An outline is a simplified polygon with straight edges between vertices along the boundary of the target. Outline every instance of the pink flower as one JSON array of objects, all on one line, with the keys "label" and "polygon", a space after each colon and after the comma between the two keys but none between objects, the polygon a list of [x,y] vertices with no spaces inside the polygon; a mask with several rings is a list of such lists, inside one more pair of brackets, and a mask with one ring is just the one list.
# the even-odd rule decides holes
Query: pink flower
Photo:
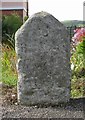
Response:
[{"label": "pink flower", "polygon": [[83,39],[85,36],[85,28],[80,28],[73,31],[75,32],[75,33],[72,39],[73,41],[73,43],[74,41],[76,45],[77,44],[83,41]]}]

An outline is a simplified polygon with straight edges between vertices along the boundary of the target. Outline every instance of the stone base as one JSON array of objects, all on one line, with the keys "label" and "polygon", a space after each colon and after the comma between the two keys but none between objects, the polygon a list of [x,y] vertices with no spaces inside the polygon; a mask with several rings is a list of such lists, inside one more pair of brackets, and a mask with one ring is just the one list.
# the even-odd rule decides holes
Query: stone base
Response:
[{"label": "stone base", "polygon": [[43,90],[39,89],[41,90],[37,89],[33,89],[29,90],[27,93],[21,94],[20,92],[19,96],[20,98],[18,100],[21,104],[26,105],[58,105],[60,103],[65,103],[69,101],[70,97],[70,93],[69,89],[61,88],[57,87],[59,88],[54,89],[46,90],[48,91]]}]

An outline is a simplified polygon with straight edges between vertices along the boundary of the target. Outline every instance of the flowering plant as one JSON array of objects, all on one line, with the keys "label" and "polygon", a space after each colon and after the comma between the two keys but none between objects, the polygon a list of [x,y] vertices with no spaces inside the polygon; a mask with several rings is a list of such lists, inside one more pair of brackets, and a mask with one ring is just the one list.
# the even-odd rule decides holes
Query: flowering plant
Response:
[{"label": "flowering plant", "polygon": [[72,82],[72,88],[71,92],[73,97],[80,96],[80,97],[83,96],[81,97],[85,96],[84,91],[84,86],[85,88],[84,82],[85,84],[85,28],[79,28],[75,30],[74,29],[74,33],[75,33],[72,39],[71,46],[72,44],[71,50],[72,54],[71,59],[71,63],[72,77],[71,84]]},{"label": "flowering plant", "polygon": [[75,40],[75,42],[80,43],[78,42],[82,42],[84,37],[85,37],[85,28],[81,28],[74,30],[75,34],[74,35],[73,40]]},{"label": "flowering plant", "polygon": [[73,54],[72,59],[74,60],[71,60],[75,62],[73,62],[76,66],[76,68],[80,69],[81,67],[82,66],[85,70],[85,28],[79,28],[73,31],[75,32],[75,33],[72,39],[72,52]]},{"label": "flowering plant", "polygon": [[74,45],[76,50],[78,53],[82,53],[84,56],[85,59],[85,28],[80,28],[73,31],[75,32],[75,33],[72,39],[73,43],[73,45]]}]

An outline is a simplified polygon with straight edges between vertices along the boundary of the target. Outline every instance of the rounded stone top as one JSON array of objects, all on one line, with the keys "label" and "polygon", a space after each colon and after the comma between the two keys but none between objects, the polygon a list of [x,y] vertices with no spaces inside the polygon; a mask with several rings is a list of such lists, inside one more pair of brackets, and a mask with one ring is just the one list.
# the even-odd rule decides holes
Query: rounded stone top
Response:
[{"label": "rounded stone top", "polygon": [[34,17],[44,17],[48,15],[52,15],[50,13],[43,11],[36,13],[33,15],[31,16]]},{"label": "rounded stone top", "polygon": [[[20,28],[16,33],[15,36],[16,40],[18,37],[18,42],[19,40],[19,35],[21,38],[21,36],[26,38],[23,40],[27,41],[28,37],[26,37],[24,36],[28,36],[32,35],[30,36],[35,36],[34,38],[40,37],[41,40],[42,36],[47,36],[50,37],[51,36],[52,38],[51,33],[53,36],[52,40],[55,36],[56,39],[60,39],[61,42],[63,39],[66,41],[66,45],[68,41],[69,43],[69,37],[66,27],[58,20],[52,15],[50,13],[43,11],[40,12],[36,13],[30,17],[28,19]],[[31,37],[30,37],[31,39],[33,38]],[[46,38],[48,37],[44,37]],[[58,37],[60,38],[57,38]],[[21,42],[21,39],[20,40]]]},{"label": "rounded stone top", "polygon": [[47,12],[43,11],[40,12],[38,12],[34,14],[30,17],[29,17],[27,21],[33,19],[33,18],[37,18],[40,19],[41,18],[42,19],[47,18],[51,20],[56,20],[56,22],[60,23],[62,26],[63,24],[51,14]]},{"label": "rounded stone top", "polygon": [[[39,12],[38,12],[29,17],[27,20],[21,27],[17,32],[18,32],[22,29],[24,28],[25,29],[29,29],[27,28],[32,26],[29,26],[29,24],[33,26],[35,25],[36,24],[37,25],[41,24],[42,23],[48,24],[54,28],[61,29],[63,30],[61,31],[67,31],[65,26],[57,19],[52,15],[50,13],[43,11]],[[34,22],[36,23],[33,25],[33,21]],[[41,22],[40,23],[40,21],[41,21]]]}]

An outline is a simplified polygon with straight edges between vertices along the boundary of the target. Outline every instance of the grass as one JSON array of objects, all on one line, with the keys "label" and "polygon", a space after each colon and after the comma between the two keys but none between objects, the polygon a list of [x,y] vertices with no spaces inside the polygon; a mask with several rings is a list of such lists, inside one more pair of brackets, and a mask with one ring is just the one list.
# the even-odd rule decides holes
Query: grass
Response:
[{"label": "grass", "polygon": [[3,83],[4,83],[9,86],[17,86],[17,76],[16,75],[9,72],[10,71],[6,71],[2,73],[2,79]]},{"label": "grass", "polygon": [[17,84],[17,78],[18,80],[17,76],[16,65],[16,55],[14,50],[12,50],[7,46],[3,47],[2,48],[2,77],[1,81],[7,85],[12,86],[16,86]]}]

